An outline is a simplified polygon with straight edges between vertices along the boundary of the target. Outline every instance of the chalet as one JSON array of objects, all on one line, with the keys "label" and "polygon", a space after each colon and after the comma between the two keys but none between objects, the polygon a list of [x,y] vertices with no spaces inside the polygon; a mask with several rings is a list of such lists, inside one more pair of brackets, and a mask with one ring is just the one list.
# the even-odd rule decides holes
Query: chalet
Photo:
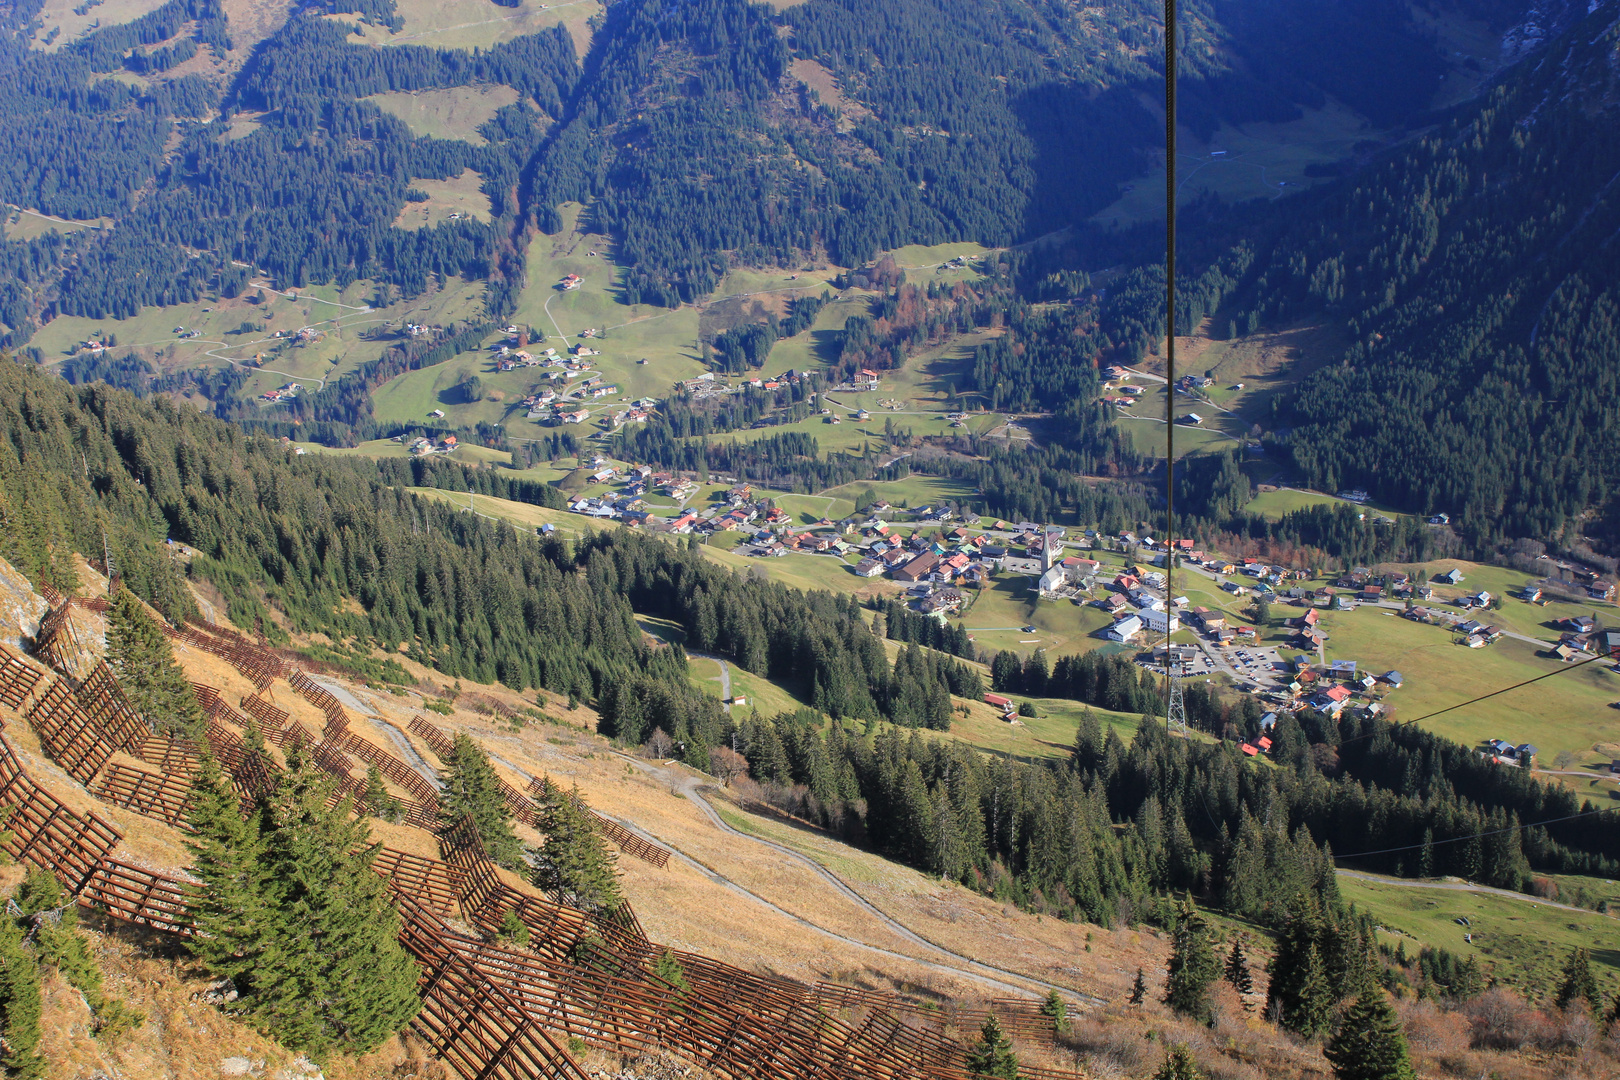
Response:
[{"label": "chalet", "polygon": [[1578,634],[1590,634],[1596,629],[1596,621],[1594,617],[1582,615],[1563,619],[1558,624],[1561,629]]},{"label": "chalet", "polygon": [[1302,616],[1292,621],[1294,625],[1302,629],[1308,629],[1316,627],[1320,621],[1320,617],[1317,609],[1310,609]]},{"label": "chalet", "polygon": [[1362,588],[1360,595],[1360,599],[1364,602],[1377,602],[1382,598],[1383,590],[1382,586],[1372,585],[1367,585]]},{"label": "chalet", "polygon": [[1614,630],[1606,630],[1595,636],[1596,648],[1600,655],[1615,658],[1620,658],[1620,631]]},{"label": "chalet", "polygon": [[1252,757],[1257,756],[1260,752],[1257,747],[1247,742],[1243,742],[1240,747],[1241,752],[1246,756]]},{"label": "chalet", "polygon": [[1263,752],[1269,752],[1273,744],[1271,738],[1267,736],[1262,736],[1255,741],[1255,745]]},{"label": "chalet", "polygon": [[1527,584],[1521,590],[1519,594],[1519,598],[1530,603],[1539,603],[1543,597],[1543,590],[1539,587],[1532,584]]},{"label": "chalet", "polygon": [[1441,581],[1451,585],[1457,585],[1463,582],[1465,579],[1460,569],[1454,568],[1444,573],[1437,575],[1435,580]]},{"label": "chalet", "polygon": [[1384,681],[1394,688],[1398,688],[1403,684],[1404,676],[1398,670],[1391,670],[1384,673],[1382,677]]},{"label": "chalet", "polygon": [[1343,709],[1351,697],[1351,693],[1347,688],[1340,686],[1332,686],[1314,696],[1310,703],[1312,707],[1326,715],[1336,718]]},{"label": "chalet", "polygon": [[911,582],[923,580],[926,576],[933,572],[940,561],[939,553],[928,551],[916,557],[894,572],[895,580]]},{"label": "chalet", "polygon": [[1124,597],[1118,594],[1110,594],[1097,602],[1099,607],[1112,614],[1118,614],[1128,607],[1128,603]]}]

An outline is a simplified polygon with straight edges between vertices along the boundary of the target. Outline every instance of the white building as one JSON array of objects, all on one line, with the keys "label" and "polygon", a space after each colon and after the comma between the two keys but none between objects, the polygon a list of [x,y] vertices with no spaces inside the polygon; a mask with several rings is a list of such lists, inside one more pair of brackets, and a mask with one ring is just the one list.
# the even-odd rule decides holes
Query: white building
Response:
[{"label": "white building", "polygon": [[[1175,632],[1180,629],[1180,619],[1175,616],[1168,615],[1161,610],[1149,608],[1138,611],[1138,616],[1151,633],[1162,635]],[[1165,627],[1168,619],[1168,631]]]},{"label": "white building", "polygon": [[1143,620],[1135,615],[1131,615],[1117,621],[1104,631],[1106,637],[1112,640],[1120,642],[1127,642],[1143,630]]}]

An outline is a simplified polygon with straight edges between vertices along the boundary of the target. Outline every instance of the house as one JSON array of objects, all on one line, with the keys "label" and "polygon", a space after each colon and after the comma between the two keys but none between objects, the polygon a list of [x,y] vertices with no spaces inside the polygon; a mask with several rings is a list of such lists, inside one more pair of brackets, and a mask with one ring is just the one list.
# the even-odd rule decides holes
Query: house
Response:
[{"label": "house", "polygon": [[940,560],[939,554],[932,551],[927,551],[912,559],[894,573],[895,580],[912,582],[921,580],[934,571]]},{"label": "house", "polygon": [[1403,674],[1396,670],[1391,670],[1384,673],[1382,677],[1384,681],[1394,688],[1399,688],[1402,684],[1404,680]]},{"label": "house", "polygon": [[1459,585],[1465,578],[1460,569],[1454,568],[1445,573],[1437,575],[1435,579],[1451,585]]},{"label": "house", "polygon": [[1255,741],[1255,745],[1263,752],[1269,752],[1273,744],[1271,739],[1267,736],[1262,736]]},{"label": "house", "polygon": [[1543,589],[1532,584],[1528,584],[1523,587],[1518,596],[1525,601],[1531,603],[1539,603],[1543,596]]},{"label": "house", "polygon": [[855,572],[859,577],[868,578],[877,576],[883,572],[883,565],[880,560],[868,558],[860,561],[855,568]]},{"label": "house", "polygon": [[1590,634],[1596,629],[1596,620],[1591,616],[1576,616],[1561,620],[1558,625],[1562,629],[1578,634]]},{"label": "house", "polygon": [[1525,761],[1533,761],[1539,751],[1535,745],[1526,743],[1527,744],[1520,744],[1516,749],[1515,757],[1522,762]]},{"label": "house", "polygon": [[1015,707],[1013,699],[1002,695],[991,693],[986,693],[983,699],[985,703],[1004,710],[1009,710]]},{"label": "house", "polygon": [[1596,642],[1597,651],[1601,655],[1620,658],[1620,631],[1614,630],[1609,630],[1597,635]]},{"label": "house", "polygon": [[1340,686],[1332,686],[1314,696],[1310,702],[1312,707],[1326,715],[1336,718],[1343,709],[1351,696],[1351,692],[1347,688]]},{"label": "house", "polygon": [[1104,635],[1110,639],[1119,642],[1127,642],[1143,631],[1144,625],[1142,619],[1136,615],[1128,615],[1104,630]]}]

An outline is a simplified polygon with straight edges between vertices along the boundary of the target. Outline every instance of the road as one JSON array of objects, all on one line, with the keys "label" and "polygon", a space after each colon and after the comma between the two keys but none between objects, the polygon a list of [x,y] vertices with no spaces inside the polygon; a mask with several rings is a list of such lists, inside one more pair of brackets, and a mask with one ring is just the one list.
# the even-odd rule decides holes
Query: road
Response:
[{"label": "road", "polygon": [[[799,924],[847,944],[926,966],[942,973],[968,977],[1024,995],[1030,984],[1066,995],[1076,995],[1089,1004],[1105,1004],[1105,999],[976,960],[934,943],[881,910],[816,861],[784,845],[736,829],[727,824],[699,790],[710,778],[684,773],[676,782],[677,790],[702,811],[716,827],[731,836],[762,845],[806,866],[856,905],[905,940],[955,961],[948,965],[900,953],[836,933],[782,909],[669,844],[666,840],[646,834],[716,881],[780,913]],[[627,754],[619,755],[636,766],[665,780],[671,779],[668,770]]]},{"label": "road", "polygon": [[1405,888],[1416,888],[1466,892],[1493,895],[1537,906],[1594,916],[1599,914],[1588,909],[1566,905],[1508,890],[1465,882],[1435,882],[1388,877],[1343,869],[1336,869],[1337,875],[1376,884]]}]

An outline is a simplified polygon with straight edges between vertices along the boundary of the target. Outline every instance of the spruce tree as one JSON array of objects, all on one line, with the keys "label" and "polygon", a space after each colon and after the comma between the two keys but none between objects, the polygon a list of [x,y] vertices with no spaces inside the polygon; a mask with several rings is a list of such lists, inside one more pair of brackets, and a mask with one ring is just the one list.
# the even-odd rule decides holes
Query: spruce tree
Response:
[{"label": "spruce tree", "polygon": [[1242,996],[1253,993],[1253,981],[1241,935],[1234,939],[1232,947],[1225,962],[1223,976]]},{"label": "spruce tree", "polygon": [[375,764],[368,764],[364,797],[365,804],[371,814],[386,822],[394,823],[399,821],[404,813],[400,800],[387,790],[379,769]]},{"label": "spruce tree", "polygon": [[531,930],[518,914],[516,907],[509,907],[504,911],[496,936],[499,941],[525,948],[531,939]]},{"label": "spruce tree", "polygon": [[184,672],[175,660],[172,649],[157,622],[128,588],[121,588],[113,597],[107,614],[106,655],[109,664],[134,709],[158,730],[199,738],[207,723]]},{"label": "spruce tree", "polygon": [[1564,1010],[1577,1000],[1584,1001],[1587,1008],[1595,1013],[1601,1006],[1601,996],[1595,977],[1591,971],[1589,951],[1583,947],[1575,947],[1571,951],[1563,970],[1561,984],[1556,997],[1556,1008]]},{"label": "spruce tree", "polygon": [[192,855],[192,873],[202,884],[189,898],[189,911],[199,932],[186,940],[189,949],[213,976],[230,980],[239,997],[226,1008],[239,1011],[249,1008],[256,973],[270,952],[275,951],[280,922],[271,908],[259,816],[243,819],[236,796],[213,757],[206,752],[194,780],[186,814],[193,833],[186,843]]},{"label": "spruce tree", "polygon": [[1198,1068],[1186,1046],[1181,1044],[1172,1046],[1164,1062],[1154,1075],[1153,1080],[1205,1080],[1205,1074]]},{"label": "spruce tree", "polygon": [[980,1040],[968,1051],[968,1071],[973,1074],[998,1078],[998,1080],[1018,1080],[1018,1061],[1009,1040],[1002,1030],[993,1012],[986,1019],[981,1028]]},{"label": "spruce tree", "polygon": [[1207,923],[1191,902],[1183,902],[1179,905],[1177,921],[1172,937],[1172,951],[1167,964],[1168,976],[1164,1002],[1177,1012],[1207,1022],[1211,1016],[1210,986],[1220,975],[1220,965],[1209,938]]},{"label": "spruce tree", "polygon": [[1280,937],[1271,968],[1267,1009],[1278,1014],[1282,1026],[1306,1038],[1315,1038],[1327,1032],[1333,1000],[1326,964],[1320,948],[1328,930],[1314,897],[1297,897],[1294,908]]},{"label": "spruce tree", "polygon": [[1145,1000],[1147,989],[1143,967],[1139,967],[1128,999],[1130,1004],[1140,1006]]},{"label": "spruce tree", "polygon": [[685,975],[684,968],[671,950],[665,948],[654,963],[653,974],[665,983],[674,988],[678,996],[683,997],[690,991],[690,985]]},{"label": "spruce tree", "polygon": [[41,1080],[46,1075],[47,1063],[39,1051],[42,999],[36,961],[24,948],[22,929],[14,918],[0,916],[0,1033],[5,1041],[0,1062],[13,1080]]},{"label": "spruce tree", "polygon": [[258,896],[248,900],[265,916],[270,933],[254,966],[242,974],[250,984],[246,1012],[287,1048],[318,1054],[332,1050],[361,1054],[375,1049],[417,1015],[416,964],[399,944],[399,917],[389,901],[386,882],[370,868],[377,854],[362,820],[350,817],[346,800],[327,811],[332,782],[295,750],[271,795],[260,802],[258,814]]},{"label": "spruce tree", "polygon": [[1410,1059],[1406,1039],[1398,1018],[1383,991],[1369,987],[1346,1012],[1338,1028],[1324,1049],[1324,1055],[1332,1065],[1336,1080],[1415,1080],[1416,1074]]},{"label": "spruce tree", "polygon": [[469,818],[491,859],[504,867],[515,868],[522,866],[522,846],[511,828],[511,814],[503,796],[499,779],[486,753],[465,733],[457,732],[445,770],[441,798],[441,817],[445,829],[453,829],[465,818]]},{"label": "spruce tree", "polygon": [[1056,988],[1052,988],[1041,1006],[1041,1013],[1052,1020],[1054,1029],[1059,1034],[1065,1033],[1068,1029],[1067,1006],[1062,997]]},{"label": "spruce tree", "polygon": [[616,870],[616,856],[600,833],[593,818],[580,803],[577,787],[566,794],[547,778],[543,778],[539,799],[540,809],[538,827],[545,835],[544,843],[535,852],[534,883],[542,888],[559,892],[579,906],[588,910],[613,910],[624,901]]}]

